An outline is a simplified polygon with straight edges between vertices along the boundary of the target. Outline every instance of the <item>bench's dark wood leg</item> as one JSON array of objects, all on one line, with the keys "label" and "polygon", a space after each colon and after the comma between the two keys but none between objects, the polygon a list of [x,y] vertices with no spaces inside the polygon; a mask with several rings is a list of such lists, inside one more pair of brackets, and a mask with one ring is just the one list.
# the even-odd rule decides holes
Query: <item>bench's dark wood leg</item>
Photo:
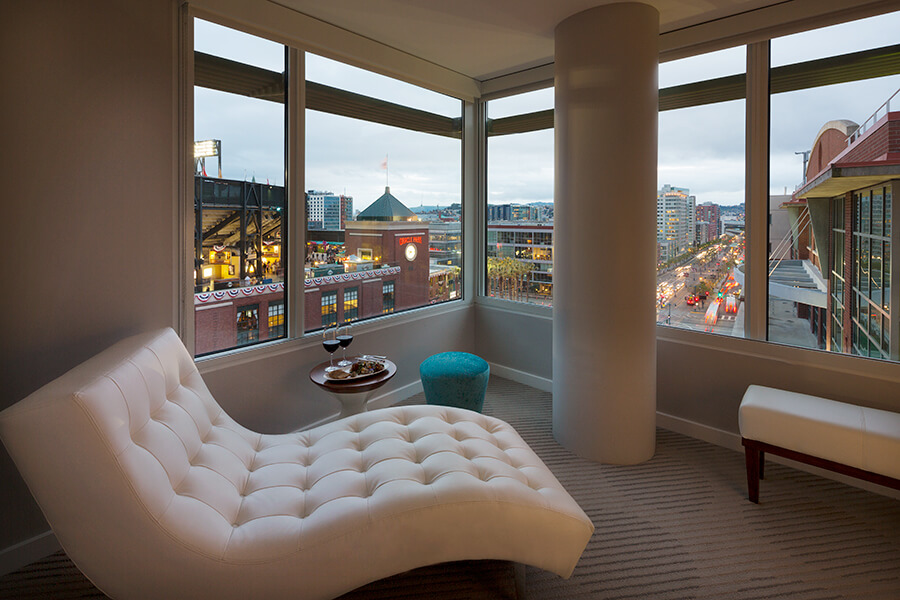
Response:
[{"label": "bench's dark wood leg", "polygon": [[759,503],[759,483],[761,467],[761,456],[763,452],[745,445],[745,454],[747,471],[748,491],[748,499],[754,503]]},{"label": "bench's dark wood leg", "polygon": [[514,565],[515,589],[515,596],[516,600],[526,600],[526,564],[516,562]]}]

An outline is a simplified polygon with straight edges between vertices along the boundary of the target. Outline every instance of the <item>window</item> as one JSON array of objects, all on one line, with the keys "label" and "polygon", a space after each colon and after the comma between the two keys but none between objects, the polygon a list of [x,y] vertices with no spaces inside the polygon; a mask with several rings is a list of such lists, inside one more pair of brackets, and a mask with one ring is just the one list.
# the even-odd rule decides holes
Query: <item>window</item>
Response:
[{"label": "window", "polygon": [[553,247],[553,198],[554,176],[553,89],[544,89],[489,101],[487,105],[488,161],[486,279],[486,294],[496,298],[545,305],[552,304],[552,261],[550,251],[534,251],[539,246]]},{"label": "window", "polygon": [[358,319],[358,287],[354,287],[345,289],[343,295],[343,322],[349,322]]},{"label": "window", "polygon": [[395,306],[395,299],[394,294],[395,290],[393,281],[389,281],[387,282],[383,282],[382,293],[382,313],[390,313],[394,312]]},{"label": "window", "polygon": [[328,327],[337,323],[337,291],[328,291],[321,294],[321,327]]},{"label": "window", "polygon": [[898,341],[891,334],[891,265],[894,260],[891,227],[891,200],[900,169],[884,159],[887,153],[900,151],[900,137],[891,138],[892,121],[900,116],[900,77],[897,68],[894,33],[900,25],[898,12],[771,40],[770,196],[770,250],[768,274],[768,340],[790,345],[898,361]]},{"label": "window", "polygon": [[[251,297],[260,304],[284,304],[286,279],[282,252],[286,238],[282,218],[287,206],[284,183],[285,163],[285,46],[206,21],[194,19],[194,138],[195,142],[193,271],[195,355],[202,355],[260,341],[256,313],[235,306],[236,300]],[[245,81],[253,77],[267,79],[267,95],[247,95]],[[268,340],[285,336],[283,307],[277,325],[269,330]],[[239,323],[236,338],[229,323]],[[228,77],[218,75],[227,71]]]},{"label": "window", "polygon": [[285,336],[284,325],[284,301],[278,301],[276,302],[270,302],[268,306],[268,339],[278,339]]},{"label": "window", "polygon": [[[743,337],[742,269],[744,245],[744,154],[745,100],[728,98],[729,85],[745,71],[745,48],[731,49],[660,64],[659,75],[663,87],[660,91],[658,191],[657,196],[657,322],[666,326]],[[697,81],[698,74],[712,79]]]},{"label": "window", "polygon": [[236,330],[237,345],[240,346],[258,341],[259,337],[258,312],[258,304],[243,306],[237,309]]},{"label": "window", "polygon": [[[347,319],[363,319],[381,315],[377,302],[363,302],[357,286],[390,277],[398,293],[390,295],[390,313],[462,298],[462,100],[301,51],[306,62],[305,127],[305,194],[296,210],[305,210],[306,241],[304,279],[321,281],[314,286],[291,284],[304,291],[304,302],[288,305],[287,286],[288,209],[287,180],[286,142],[299,121],[290,114],[288,91],[289,57],[296,55],[286,46],[197,18],[193,19],[194,127],[195,153],[193,269],[195,355],[204,355],[289,335],[288,308],[294,306],[305,319],[297,328],[305,333],[335,322],[346,308]],[[236,336],[230,325],[240,318],[234,300],[249,297],[266,311],[270,323],[255,335]],[[326,300],[320,320],[314,307]]]},{"label": "window", "polygon": [[[306,66],[308,104],[306,112],[307,253],[306,275],[342,291],[344,321],[369,318],[456,299],[462,275],[461,191],[462,187],[462,101],[397,80],[307,53]],[[359,302],[358,288],[390,276],[390,293],[385,282],[383,310],[375,303]],[[314,318],[303,325],[307,332],[322,326]],[[449,286],[454,294],[443,293]]]},{"label": "window", "polygon": [[830,277],[832,284],[829,300],[831,308],[831,328],[830,341],[832,350],[842,353],[843,345],[843,313],[845,277],[845,260],[844,262],[846,232],[844,228],[845,210],[845,203],[843,198],[838,198],[832,203],[832,217],[831,252],[832,256]]},{"label": "window", "polygon": [[[889,278],[891,257],[890,220],[885,218],[885,208],[890,206],[893,191],[889,185],[876,188],[868,189],[854,195],[854,204],[856,208],[855,224],[853,231],[854,264],[855,276],[853,280],[851,302],[855,312],[851,320],[853,353],[874,358],[889,359],[891,355]],[[836,297],[835,305],[841,304]]]}]

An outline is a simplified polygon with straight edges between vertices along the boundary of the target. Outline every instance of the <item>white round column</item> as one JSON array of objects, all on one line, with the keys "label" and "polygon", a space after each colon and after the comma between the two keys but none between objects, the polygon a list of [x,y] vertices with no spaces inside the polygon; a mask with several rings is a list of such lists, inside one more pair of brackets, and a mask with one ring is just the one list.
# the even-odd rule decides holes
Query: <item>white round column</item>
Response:
[{"label": "white round column", "polygon": [[580,456],[604,463],[633,464],[650,459],[655,451],[656,389],[656,315],[655,311],[658,67],[658,10],[646,4],[623,3],[600,6],[569,17],[557,26],[555,36],[555,189],[553,278],[553,434],[560,443]]}]

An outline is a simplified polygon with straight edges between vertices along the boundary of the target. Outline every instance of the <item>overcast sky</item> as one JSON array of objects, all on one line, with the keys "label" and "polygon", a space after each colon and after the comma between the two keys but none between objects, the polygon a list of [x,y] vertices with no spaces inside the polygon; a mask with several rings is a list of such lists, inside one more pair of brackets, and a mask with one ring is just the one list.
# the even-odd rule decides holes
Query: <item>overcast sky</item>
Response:
[{"label": "overcast sky", "polygon": [[[410,207],[435,204],[447,205],[460,201],[460,141],[307,110],[306,188],[353,195],[355,209],[362,210],[383,193],[387,175],[392,193]],[[659,183],[689,188],[699,203],[740,204],[744,199],[744,100],[663,112],[659,116]],[[794,153],[810,149],[820,128],[829,120],[848,119],[861,124],[900,87],[900,75],[777,95],[771,98],[770,189],[772,194],[790,193],[802,180],[802,157]],[[223,177],[283,184],[283,105],[197,88],[195,92],[195,139],[222,139]],[[490,138],[488,152],[489,203],[553,201],[553,132],[545,131]],[[772,66],[776,66],[894,44],[900,29],[900,12],[772,40]],[[307,53],[307,79],[446,116],[461,116],[461,101]],[[195,49],[279,72],[284,71],[284,50],[277,44],[198,20],[195,24]],[[745,49],[740,47],[660,65],[659,78],[661,88],[745,71]],[[494,118],[552,108],[553,91],[548,89],[488,103],[488,116]],[[214,175],[216,159],[207,159],[207,174]],[[388,171],[381,168],[387,157]],[[900,106],[900,95],[892,106]]]}]

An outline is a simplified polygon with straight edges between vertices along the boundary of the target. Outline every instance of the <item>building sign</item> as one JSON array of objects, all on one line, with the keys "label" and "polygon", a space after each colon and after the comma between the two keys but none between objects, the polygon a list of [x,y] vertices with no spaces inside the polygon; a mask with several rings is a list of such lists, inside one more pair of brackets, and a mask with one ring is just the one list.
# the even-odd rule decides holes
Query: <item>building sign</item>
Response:
[{"label": "building sign", "polygon": [[422,236],[407,236],[405,237],[397,237],[398,245],[403,245],[411,243],[417,243],[422,244]]}]

